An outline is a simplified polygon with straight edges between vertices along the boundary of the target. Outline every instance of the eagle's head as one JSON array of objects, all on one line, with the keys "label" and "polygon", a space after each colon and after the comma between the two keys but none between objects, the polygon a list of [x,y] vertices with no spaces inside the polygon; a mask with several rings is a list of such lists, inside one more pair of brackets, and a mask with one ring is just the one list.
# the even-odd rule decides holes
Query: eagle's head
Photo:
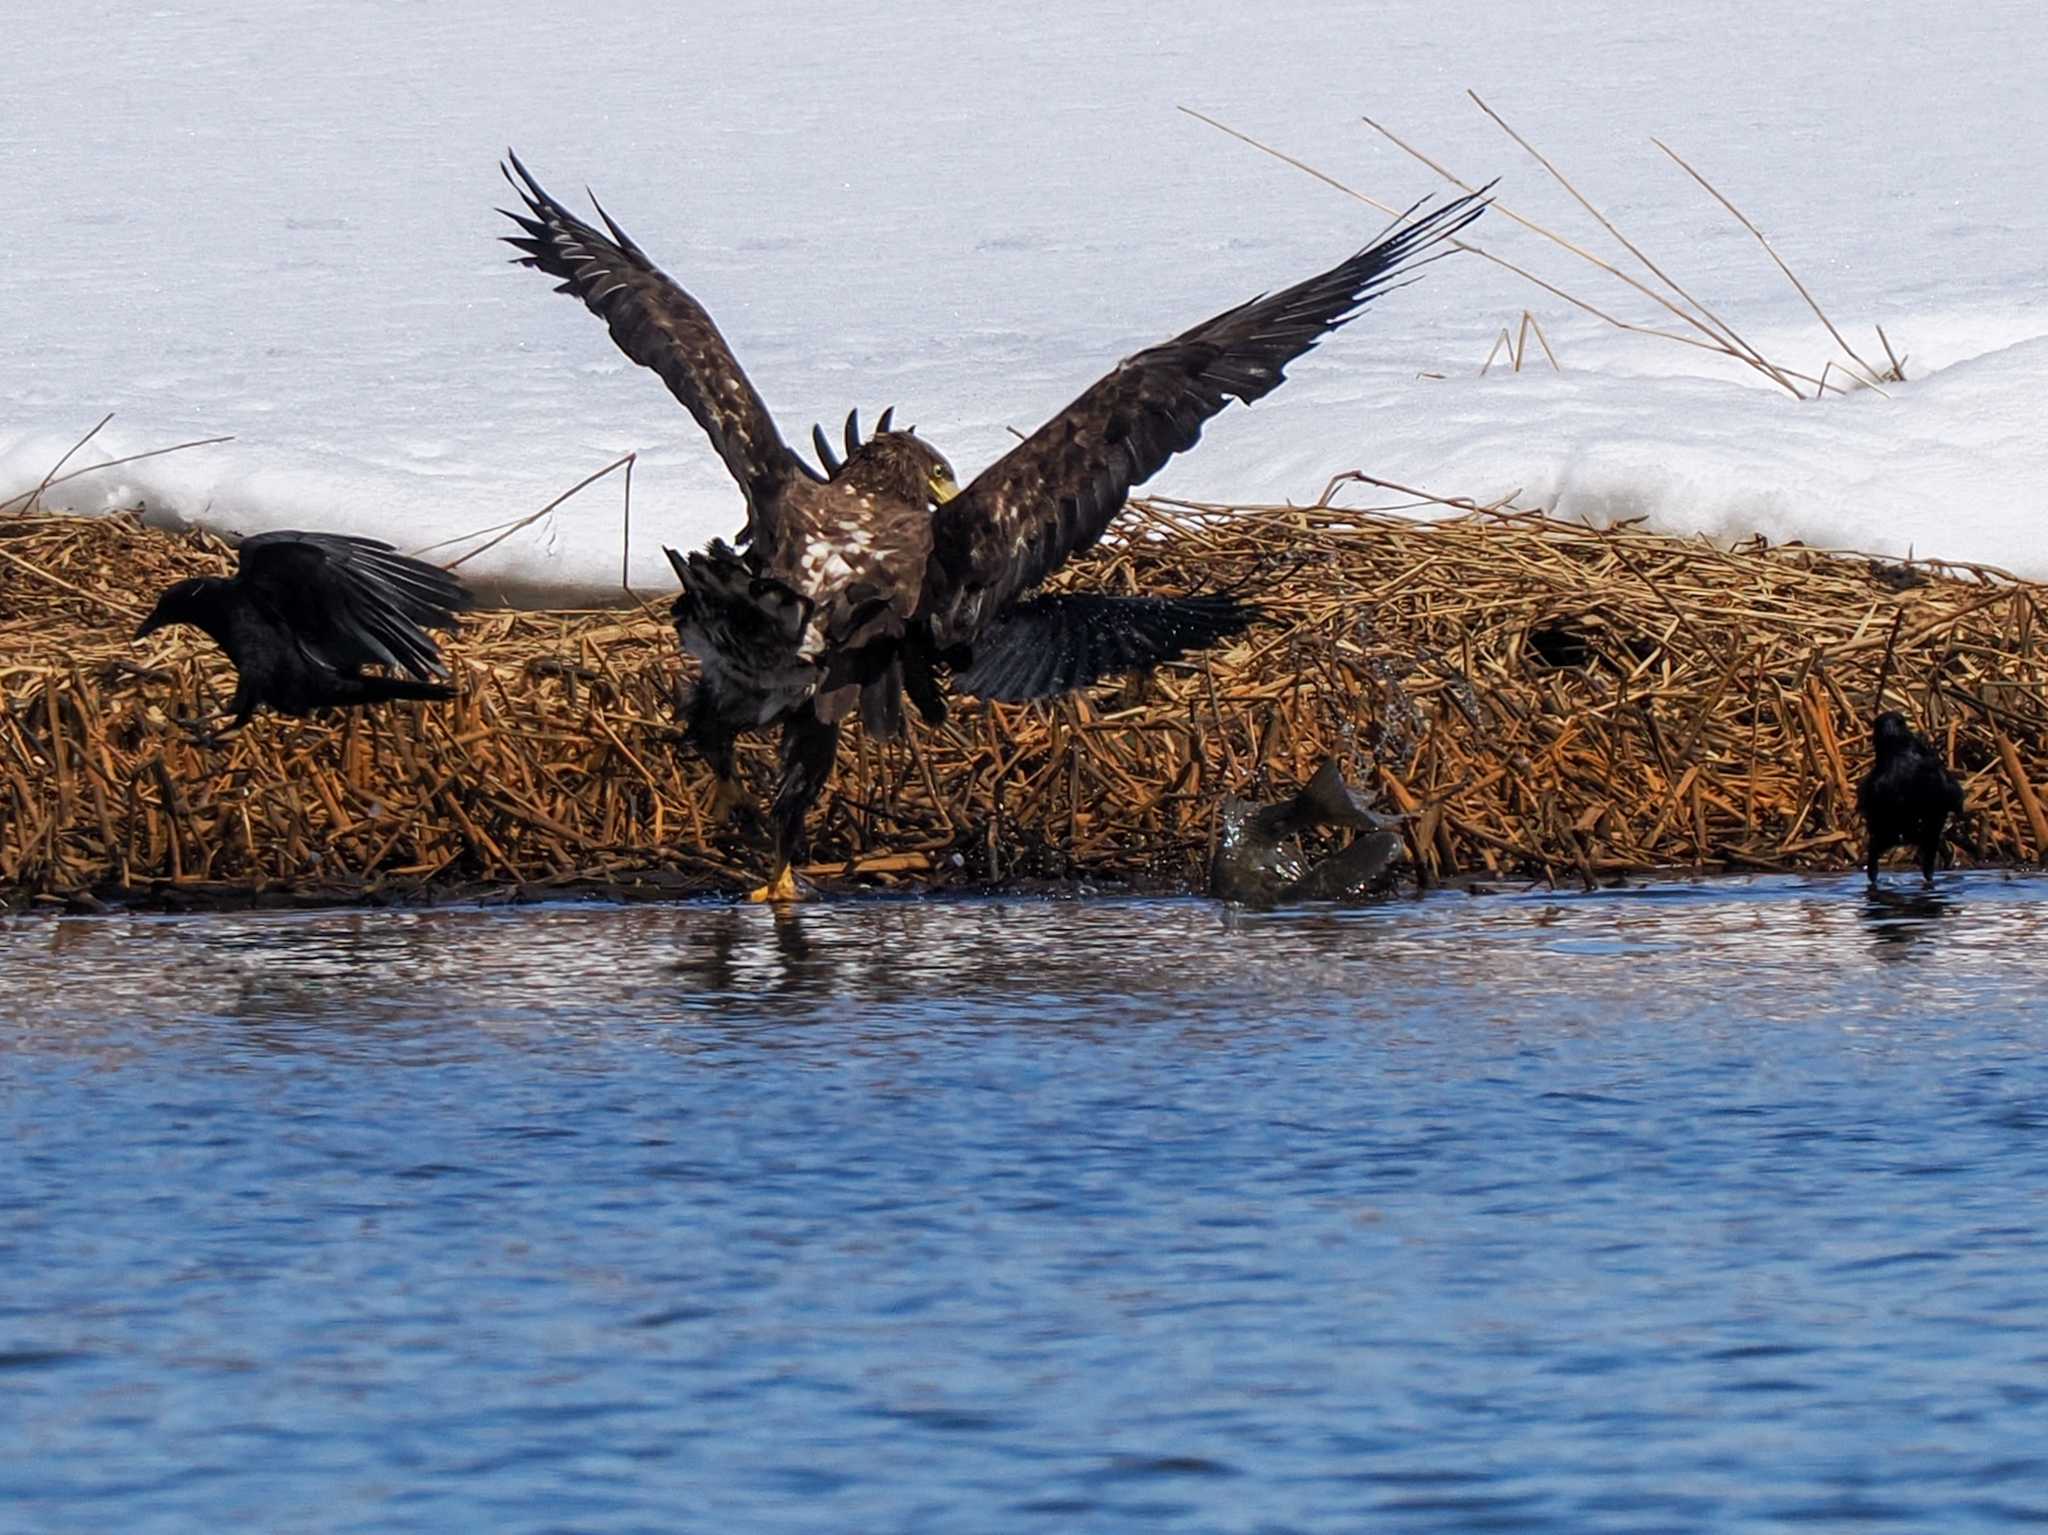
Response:
[{"label": "eagle's head", "polygon": [[943,504],[960,490],[949,463],[938,451],[910,430],[878,430],[850,455],[834,478],[847,481],[859,491],[919,505]]}]

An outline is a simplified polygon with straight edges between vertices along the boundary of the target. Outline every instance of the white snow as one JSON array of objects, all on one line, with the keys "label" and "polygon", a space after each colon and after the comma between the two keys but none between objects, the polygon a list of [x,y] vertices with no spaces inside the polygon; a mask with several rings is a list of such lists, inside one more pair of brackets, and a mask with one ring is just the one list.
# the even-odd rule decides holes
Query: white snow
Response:
[{"label": "white snow", "polygon": [[[72,480],[50,498],[79,508],[135,504],[235,531],[299,525],[376,532],[413,548],[519,517],[635,449],[633,582],[667,588],[658,542],[693,543],[737,525],[738,497],[702,437],[653,376],[624,363],[593,316],[505,258],[496,160],[508,142],[568,201],[588,182],[647,250],[709,306],[790,435],[893,403],[970,474],[1122,356],[1250,295],[1312,273],[1366,240],[1380,216],[1174,109],[1198,107],[1388,202],[1405,203],[1442,183],[1358,121],[1365,112],[1475,181],[1499,173],[1503,202],[1621,261],[1618,250],[1462,93],[1473,87],[1670,270],[1775,359],[1816,372],[1832,345],[1753,239],[1648,142],[1662,136],[1754,218],[1866,356],[1879,323],[1907,358],[1907,384],[1804,402],[1703,351],[1611,329],[1470,255],[1446,260],[1291,368],[1289,384],[1250,412],[1234,406],[1151,489],[1202,500],[1305,500],[1350,468],[1445,495],[1516,499],[1575,515],[1972,560],[2048,577],[2042,486],[2048,483],[2048,22],[2035,4],[1739,0],[1685,9],[1614,0],[1509,8],[1484,0],[1134,3],[672,6],[625,0],[582,18],[551,0],[341,0],[143,5],[17,2],[0,66],[0,149],[11,217],[0,313],[0,499],[30,486],[104,412],[116,417],[77,463],[228,433],[236,440]],[[465,569],[504,590],[594,597],[618,589],[621,500],[612,476]],[[1636,322],[1669,318],[1493,212],[1473,233],[1481,244]],[[1529,309],[1564,364],[1477,374],[1490,345]]]}]

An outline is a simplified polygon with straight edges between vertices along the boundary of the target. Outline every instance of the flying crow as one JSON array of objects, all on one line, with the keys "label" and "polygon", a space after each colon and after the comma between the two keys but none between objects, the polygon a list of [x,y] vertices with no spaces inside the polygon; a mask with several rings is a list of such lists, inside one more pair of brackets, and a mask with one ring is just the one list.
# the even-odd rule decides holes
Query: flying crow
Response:
[{"label": "flying crow", "polygon": [[[246,724],[260,705],[297,717],[327,708],[359,706],[391,699],[445,700],[454,696],[437,646],[424,628],[454,629],[456,612],[471,605],[471,595],[458,579],[373,539],[309,532],[276,531],[243,541],[235,576],[185,579],[165,590],[135,636],[138,640],[168,625],[185,624],[201,629],[222,646],[237,669],[238,685],[228,709],[234,729]],[[388,668],[391,675],[364,674],[370,664]]]}]

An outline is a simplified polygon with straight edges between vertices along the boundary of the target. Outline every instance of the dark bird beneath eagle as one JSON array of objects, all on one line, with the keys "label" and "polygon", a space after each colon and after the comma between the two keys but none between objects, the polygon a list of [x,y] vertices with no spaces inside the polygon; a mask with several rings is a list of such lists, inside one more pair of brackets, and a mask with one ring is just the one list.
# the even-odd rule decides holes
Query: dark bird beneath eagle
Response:
[{"label": "dark bird beneath eagle", "polygon": [[1204,424],[1232,398],[1253,403],[1282,383],[1286,367],[1483,212],[1483,192],[1398,220],[1373,243],[1324,273],[1237,306],[1125,360],[961,489],[947,460],[912,430],[849,431],[848,454],[824,480],[791,449],[704,307],[659,269],[600,205],[601,232],[553,199],[514,155],[504,172],[526,206],[508,243],[604,320],[624,355],[657,373],[700,425],[741,489],[747,511],[739,548],[718,540],[687,557],[669,552],[684,589],[673,610],[682,642],[703,670],[689,710],[691,734],[730,793],[734,736],[744,729],[782,725],[782,774],[774,809],[777,868],[756,899],[794,898],[790,864],[804,853],[803,817],[827,781],[842,720],[858,706],[866,728],[886,738],[902,730],[904,694],[931,720],[943,718],[945,683],[975,696],[1018,699],[1059,696],[1109,676],[1145,670],[1243,630],[1259,611],[1231,595],[1033,594],[1068,558],[1096,544],[1135,488],[1199,439]]},{"label": "dark bird beneath eagle", "polygon": [[[237,671],[237,687],[228,709],[232,729],[245,725],[260,706],[295,716],[398,699],[443,700],[454,697],[438,647],[426,629],[455,629],[457,612],[471,605],[471,595],[457,578],[373,539],[302,531],[278,531],[247,538],[239,547],[235,576],[184,579],[164,591],[134,637],[138,640],[170,625],[186,624],[204,631],[225,650]],[[387,674],[365,672],[371,665],[389,669]]]},{"label": "dark bird beneath eagle", "polygon": [[[1383,889],[1404,846],[1396,828],[1407,818],[1377,814],[1344,780],[1335,757],[1327,758],[1307,784],[1289,799],[1262,804],[1227,797],[1220,808],[1210,879],[1211,894],[1229,902],[1263,908],[1294,901],[1352,899]],[[1326,828],[1360,832],[1348,846],[1310,863],[1301,845],[1302,834]]]},{"label": "dark bird beneath eagle", "polygon": [[1912,730],[1904,715],[1888,711],[1876,717],[1872,735],[1874,763],[1858,785],[1857,804],[1866,824],[1868,839],[1866,869],[1869,886],[1876,887],[1880,860],[1892,847],[1906,845],[1916,848],[1924,882],[1931,884],[1949,817],[1963,814],[1963,788],[1927,741]]}]

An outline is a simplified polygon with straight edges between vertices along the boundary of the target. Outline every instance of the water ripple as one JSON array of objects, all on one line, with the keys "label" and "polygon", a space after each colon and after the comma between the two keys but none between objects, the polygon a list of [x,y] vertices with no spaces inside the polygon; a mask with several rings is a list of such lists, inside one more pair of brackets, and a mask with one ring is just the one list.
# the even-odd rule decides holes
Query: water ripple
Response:
[{"label": "water ripple", "polygon": [[0,921],[0,1129],[14,1156],[0,1201],[0,1431],[0,1524],[39,1531],[876,1529],[1120,1531],[1990,1529],[2048,1522],[2048,1227],[2048,1037],[2039,997],[2048,883],[1966,875],[1868,897],[1857,880],[1764,879],[1230,916],[1202,902],[843,902],[787,914],[720,906]]}]

